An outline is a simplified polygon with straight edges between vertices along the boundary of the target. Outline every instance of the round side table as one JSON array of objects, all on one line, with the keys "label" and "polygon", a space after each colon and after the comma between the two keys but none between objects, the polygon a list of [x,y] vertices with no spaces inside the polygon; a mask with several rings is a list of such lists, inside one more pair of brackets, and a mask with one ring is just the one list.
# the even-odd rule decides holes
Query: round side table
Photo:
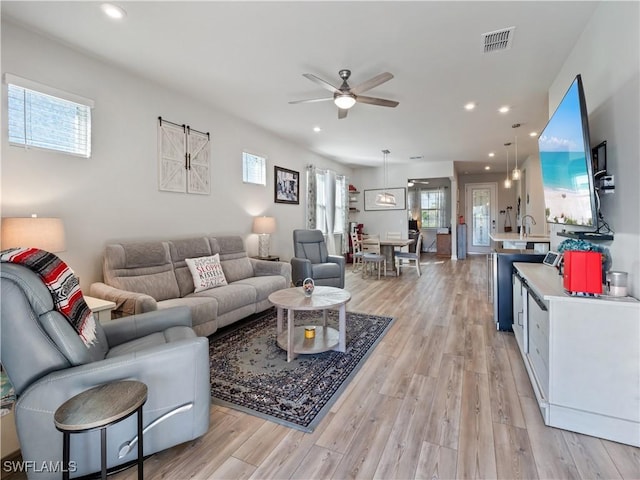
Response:
[{"label": "round side table", "polygon": [[55,427],[63,433],[63,480],[69,480],[70,446],[70,435],[97,429],[101,429],[101,479],[106,479],[107,470],[106,465],[106,430],[108,426],[115,424],[127,418],[137,412],[138,446],[138,480],[143,478],[143,430],[142,408],[147,398],[147,387],[143,382],[126,380],[104,384],[85,391],[71,398],[62,404],[56,411],[54,415]]}]

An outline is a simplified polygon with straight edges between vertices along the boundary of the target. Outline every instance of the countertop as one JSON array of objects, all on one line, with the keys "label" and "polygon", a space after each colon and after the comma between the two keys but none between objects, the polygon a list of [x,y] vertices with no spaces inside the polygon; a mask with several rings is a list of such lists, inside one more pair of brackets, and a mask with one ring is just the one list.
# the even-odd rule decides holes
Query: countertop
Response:
[{"label": "countertop", "polygon": [[638,300],[631,296],[621,297],[616,297],[603,294],[597,297],[587,297],[570,295],[564,290],[562,277],[556,268],[541,264],[515,262],[513,265],[527,282],[536,292],[539,296],[546,300],[588,302],[592,301],[599,302],[608,301],[632,308],[637,308]]},{"label": "countertop", "polygon": [[550,242],[550,237],[547,235],[532,234],[525,237],[521,237],[519,233],[506,232],[508,233],[490,233],[490,238],[494,241],[509,241],[532,242]]}]

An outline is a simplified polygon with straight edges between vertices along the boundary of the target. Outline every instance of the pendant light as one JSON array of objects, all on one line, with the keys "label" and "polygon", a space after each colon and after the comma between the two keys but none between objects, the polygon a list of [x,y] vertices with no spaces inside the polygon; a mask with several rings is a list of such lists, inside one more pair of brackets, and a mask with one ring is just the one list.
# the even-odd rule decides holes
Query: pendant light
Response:
[{"label": "pendant light", "polygon": [[395,196],[391,193],[387,191],[387,156],[391,151],[384,149],[386,150],[382,150],[383,156],[383,172],[384,178],[383,189],[382,193],[376,194],[375,204],[378,206],[396,206],[396,200]]},{"label": "pendant light", "polygon": [[511,144],[510,142],[504,144],[506,152],[507,160],[507,174],[506,178],[504,182],[504,188],[506,189],[510,189],[512,185],[511,178],[510,180],[509,173],[509,157],[508,148]]},{"label": "pendant light", "polygon": [[[515,167],[512,172],[512,178],[515,182],[515,180],[520,180],[521,172],[519,168],[518,167],[518,151],[517,134],[515,137]],[[512,128],[519,128],[521,124],[517,123],[512,125]]]}]

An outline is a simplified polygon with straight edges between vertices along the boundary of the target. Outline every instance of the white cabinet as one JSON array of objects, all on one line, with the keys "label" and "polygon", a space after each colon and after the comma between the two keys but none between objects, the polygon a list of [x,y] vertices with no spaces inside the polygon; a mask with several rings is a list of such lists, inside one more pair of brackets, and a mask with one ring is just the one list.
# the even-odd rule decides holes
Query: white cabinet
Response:
[{"label": "white cabinet", "polygon": [[548,399],[549,389],[549,314],[546,305],[531,291],[527,291],[526,299],[522,300],[527,302],[527,316],[528,338],[529,349],[527,355],[539,390],[543,399]]},{"label": "white cabinet", "polygon": [[523,299],[526,295],[526,290],[523,295],[523,287],[521,278],[517,275],[514,274],[512,278],[513,296],[513,323],[512,328],[518,345],[522,354],[525,355],[528,351],[528,342],[525,342],[525,335],[523,303]]},{"label": "white cabinet", "polygon": [[[515,263],[516,272],[521,278],[514,276],[514,332],[545,423],[548,425],[640,447],[640,302],[632,298],[593,298],[575,297],[565,294],[559,277],[554,269],[540,264]],[[517,321],[521,311],[522,322]]]}]

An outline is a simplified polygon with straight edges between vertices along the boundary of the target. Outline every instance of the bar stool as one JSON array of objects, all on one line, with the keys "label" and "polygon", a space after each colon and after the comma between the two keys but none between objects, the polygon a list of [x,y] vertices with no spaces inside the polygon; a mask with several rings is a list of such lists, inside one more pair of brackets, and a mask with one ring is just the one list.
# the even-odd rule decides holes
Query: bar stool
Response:
[{"label": "bar stool", "polygon": [[85,432],[99,428],[101,435],[101,478],[105,480],[107,475],[106,460],[106,430],[108,426],[116,424],[137,412],[138,448],[138,479],[143,480],[143,427],[142,408],[147,398],[147,387],[143,382],[127,380],[104,384],[87,390],[69,399],[58,408],[54,415],[54,422],[57,429],[63,433],[63,480],[69,480],[70,450],[70,435]]}]

